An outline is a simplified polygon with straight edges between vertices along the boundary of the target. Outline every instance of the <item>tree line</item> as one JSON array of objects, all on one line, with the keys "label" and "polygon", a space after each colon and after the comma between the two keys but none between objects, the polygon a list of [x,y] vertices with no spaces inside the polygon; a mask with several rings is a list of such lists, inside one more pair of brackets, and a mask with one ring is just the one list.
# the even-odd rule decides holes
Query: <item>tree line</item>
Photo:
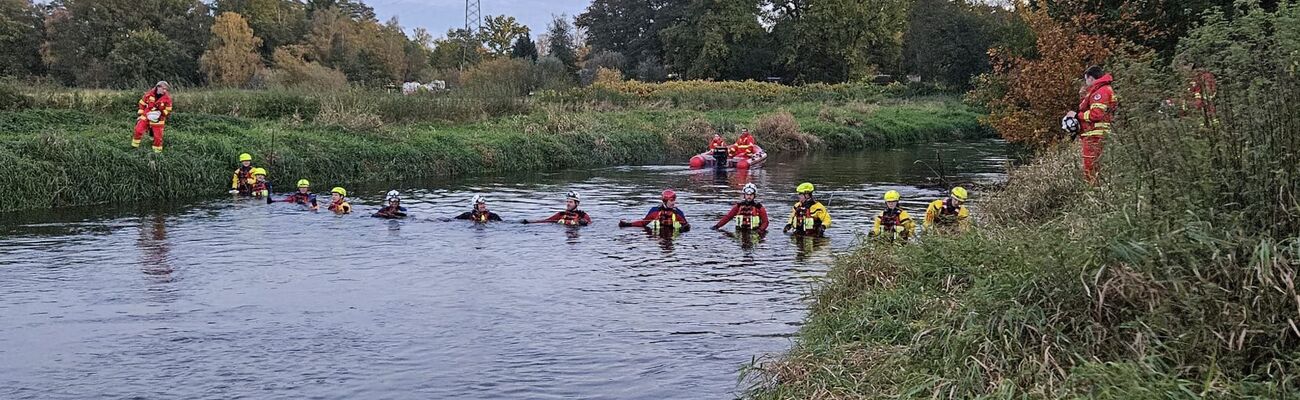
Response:
[{"label": "tree line", "polygon": [[[595,0],[576,17],[556,16],[538,35],[511,16],[487,16],[482,30],[451,29],[438,39],[422,27],[407,33],[395,18],[381,23],[372,8],[357,0],[57,0],[42,5],[31,0],[0,0],[0,75],[45,77],[73,87],[127,87],[164,79],[186,84],[231,87],[385,85],[399,82],[444,79],[457,83],[463,71],[493,60],[523,60],[551,86],[594,82],[602,69],[616,71],[623,78],[654,82],[669,79],[740,80],[777,78],[787,83],[864,81],[880,74],[913,76],[961,90],[997,75],[973,79],[1011,61],[1062,58],[1070,54],[1040,54],[1046,21],[1071,27],[1087,37],[1109,38],[1170,54],[1178,36],[1192,27],[1204,11],[1231,9],[1232,0],[1051,0],[1013,1],[999,5],[961,0]],[[1067,43],[1051,51],[1069,51]]]},{"label": "tree line", "polygon": [[845,0],[597,0],[576,17],[558,16],[534,38],[533,31],[510,16],[488,16],[480,32],[452,29],[438,38],[422,27],[407,33],[395,18],[381,23],[372,8],[357,0],[57,0],[44,4],[28,0],[0,0],[0,76],[47,77],[64,85],[84,87],[128,87],[165,79],[184,84],[229,87],[375,85],[458,77],[458,71],[497,59],[521,59],[564,74],[573,83],[591,83],[601,68],[620,71],[624,78],[655,82],[667,79],[762,80],[775,76],[788,83],[839,82],[869,79],[876,74],[912,74],[957,87],[967,87],[970,77],[989,70],[987,48],[1032,41],[1024,24],[1012,9],[951,0],[892,0],[876,2]]}]

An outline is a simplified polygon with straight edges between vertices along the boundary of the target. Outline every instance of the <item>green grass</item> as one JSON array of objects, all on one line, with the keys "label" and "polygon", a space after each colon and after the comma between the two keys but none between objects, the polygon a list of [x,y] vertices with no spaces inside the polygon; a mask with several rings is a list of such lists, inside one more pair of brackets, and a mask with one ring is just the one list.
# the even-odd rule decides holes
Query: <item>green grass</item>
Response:
[{"label": "green grass", "polygon": [[1155,105],[1182,87],[1139,80],[1146,70],[1127,71],[1125,118],[1108,141],[1103,163],[1103,183],[1095,188],[1080,183],[1078,145],[1043,152],[1034,163],[1014,170],[1007,185],[994,193],[974,193],[977,231],[957,237],[923,237],[920,243],[903,247],[864,247],[840,257],[812,294],[815,302],[792,350],[782,357],[756,363],[745,374],[753,386],[746,397],[762,399],[834,398],[1299,398],[1300,389],[1300,295],[1295,288],[1300,259],[1300,88],[1294,78],[1235,92],[1222,80],[1218,100],[1220,124],[1203,125],[1204,116],[1156,112]]},{"label": "green grass", "polygon": [[[107,108],[97,106],[34,109],[0,113],[0,163],[5,164],[4,183],[9,195],[0,200],[2,211],[137,201],[141,199],[176,200],[218,196],[227,189],[237,154],[250,152],[282,191],[299,178],[309,178],[318,188],[359,183],[449,176],[486,171],[529,171],[659,162],[682,162],[705,146],[711,129],[731,133],[779,110],[775,107],[700,111],[657,109],[571,112],[558,107],[534,107],[530,112],[468,122],[429,122],[354,126],[288,118],[232,117],[216,109],[215,114],[195,113],[179,105],[165,132],[165,152],[159,155],[128,147],[133,118],[131,104]],[[808,103],[786,106],[803,128],[801,132],[784,132],[782,137],[756,130],[760,143],[799,134],[822,137],[816,149],[850,149],[932,140],[987,136],[989,132],[977,124],[978,112],[949,97],[887,104],[826,106]],[[825,118],[827,108],[859,120],[847,128]],[[85,94],[81,104],[112,104],[114,97]],[[272,106],[273,93],[259,100],[247,100],[264,108],[293,106],[288,101]]]}]

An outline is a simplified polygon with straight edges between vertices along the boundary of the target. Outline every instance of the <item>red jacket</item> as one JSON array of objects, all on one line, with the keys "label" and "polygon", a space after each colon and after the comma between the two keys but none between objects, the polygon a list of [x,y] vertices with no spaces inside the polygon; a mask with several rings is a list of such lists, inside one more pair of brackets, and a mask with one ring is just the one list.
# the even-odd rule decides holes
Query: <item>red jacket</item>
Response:
[{"label": "red jacket", "polygon": [[1112,77],[1109,73],[1094,82],[1088,89],[1088,94],[1081,101],[1078,108],[1077,117],[1080,123],[1081,136],[1103,136],[1110,132],[1115,106],[1114,94],[1111,87]]},{"label": "red jacket", "polygon": [[769,223],[768,215],[765,208],[759,202],[740,202],[735,204],[728,214],[721,219],[713,228],[718,229],[724,226],[737,216],[758,218],[758,226],[753,226],[748,223],[748,218],[743,218],[738,224],[737,228],[752,230],[761,232],[767,230]]},{"label": "red jacket", "polygon": [[155,89],[149,89],[142,97],[138,104],[138,120],[148,120],[146,114],[152,111],[159,111],[161,115],[155,124],[161,125],[165,123],[172,110],[173,106],[172,100],[169,93],[166,93],[161,96],[156,96]]},{"label": "red jacket", "polygon": [[1214,74],[1207,71],[1200,71],[1193,76],[1189,85],[1189,90],[1191,97],[1191,105],[1194,110],[1202,111],[1213,118],[1216,111],[1213,102],[1217,91],[1215,78]]},{"label": "red jacket", "polygon": [[709,149],[713,150],[716,149],[726,149],[728,146],[724,140],[720,138],[715,138],[710,142]]},{"label": "red jacket", "polygon": [[581,210],[571,211],[565,211],[558,212],[545,220],[546,222],[559,223],[565,225],[576,225],[585,226],[591,224],[591,219],[589,215]]},{"label": "red jacket", "polygon": [[756,151],[755,146],[756,144],[752,135],[748,133],[744,133],[736,140],[734,147],[736,156],[747,155],[751,155]]}]

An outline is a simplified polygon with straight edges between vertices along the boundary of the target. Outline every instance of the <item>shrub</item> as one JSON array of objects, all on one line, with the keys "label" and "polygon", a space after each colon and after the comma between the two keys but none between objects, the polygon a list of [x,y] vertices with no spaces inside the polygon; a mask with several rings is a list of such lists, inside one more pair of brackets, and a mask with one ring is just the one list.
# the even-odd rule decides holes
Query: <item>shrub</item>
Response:
[{"label": "shrub", "polygon": [[22,93],[13,86],[5,83],[0,83],[0,111],[13,111],[25,109],[32,107],[35,102],[33,98]]},{"label": "shrub", "polygon": [[821,141],[819,137],[802,132],[799,124],[792,113],[783,110],[759,117],[752,132],[762,145],[777,150],[799,152],[807,151],[821,145]]},{"label": "shrub", "polygon": [[488,61],[479,64],[462,74],[462,90],[475,97],[514,97],[526,95],[530,89],[530,63],[522,59],[507,58]]},{"label": "shrub", "polygon": [[347,89],[348,85],[347,76],[341,71],[327,67],[315,62],[306,61],[300,54],[303,50],[288,46],[283,46],[274,50],[273,57],[274,68],[269,74],[268,80],[273,88],[287,88],[322,91]]}]

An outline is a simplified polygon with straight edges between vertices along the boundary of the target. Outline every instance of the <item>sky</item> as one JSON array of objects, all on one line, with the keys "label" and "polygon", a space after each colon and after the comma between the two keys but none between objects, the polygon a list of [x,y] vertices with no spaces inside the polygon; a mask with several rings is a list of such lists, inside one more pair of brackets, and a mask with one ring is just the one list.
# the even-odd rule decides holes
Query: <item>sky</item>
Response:
[{"label": "sky", "polygon": [[[399,22],[408,33],[419,26],[425,28],[435,37],[443,37],[449,29],[464,27],[465,0],[364,0],[363,2],[373,7],[379,20],[386,21],[391,17],[396,16]],[[534,38],[544,31],[552,15],[567,14],[570,18],[582,12],[590,4],[592,0],[481,0],[481,12],[484,18],[490,15],[504,15],[516,17],[520,23],[529,27]]]}]

